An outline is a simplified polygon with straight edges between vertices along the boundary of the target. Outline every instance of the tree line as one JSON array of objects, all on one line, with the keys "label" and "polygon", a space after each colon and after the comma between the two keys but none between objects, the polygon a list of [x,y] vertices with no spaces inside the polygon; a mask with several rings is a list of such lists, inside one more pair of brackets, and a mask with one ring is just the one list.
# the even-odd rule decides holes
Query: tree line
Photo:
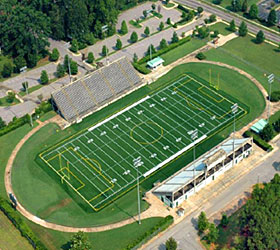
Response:
[{"label": "tree line", "polygon": [[[115,27],[120,10],[127,9],[147,0],[47,0],[43,1],[39,0],[2,0],[0,6],[0,45],[2,52],[6,55],[11,55],[14,59],[14,63],[18,71],[23,66],[34,67],[39,59],[47,55],[46,46],[49,46],[48,37],[58,40],[71,40],[76,39],[80,47],[87,44],[93,44],[95,39],[99,39],[105,36],[114,34],[117,31]],[[107,24],[106,32],[102,27]]]}]

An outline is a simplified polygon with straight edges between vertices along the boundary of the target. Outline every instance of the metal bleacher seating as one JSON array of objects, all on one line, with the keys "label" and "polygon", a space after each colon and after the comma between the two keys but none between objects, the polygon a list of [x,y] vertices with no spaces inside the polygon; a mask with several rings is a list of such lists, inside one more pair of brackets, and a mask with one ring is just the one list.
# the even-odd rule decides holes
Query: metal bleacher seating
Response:
[{"label": "metal bleacher seating", "polygon": [[117,98],[126,92],[132,90],[141,84],[141,79],[135,70],[126,58],[122,58],[114,62],[97,70],[92,73],[65,86],[63,88],[52,93],[52,98],[58,109],[62,115],[67,121],[72,122],[79,119],[103,105]]}]

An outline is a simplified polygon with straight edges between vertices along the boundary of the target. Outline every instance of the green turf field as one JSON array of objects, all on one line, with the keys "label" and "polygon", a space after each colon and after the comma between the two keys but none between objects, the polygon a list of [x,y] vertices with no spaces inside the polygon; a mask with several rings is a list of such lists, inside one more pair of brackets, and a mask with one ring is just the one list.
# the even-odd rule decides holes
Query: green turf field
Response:
[{"label": "green turf field", "polygon": [[[99,123],[41,153],[40,157],[44,161],[47,171],[54,171],[59,177],[61,183],[67,185],[73,190],[90,206],[96,211],[102,208],[134,187],[138,177],[141,182],[194,145],[211,136],[214,132],[223,128],[233,121],[231,107],[234,103],[192,75],[181,75],[177,80],[173,81],[166,87],[157,91]],[[193,143],[191,135],[194,130],[198,130],[198,136]],[[137,172],[133,162],[140,157],[140,165]],[[245,114],[245,110],[239,107],[237,117]]]}]

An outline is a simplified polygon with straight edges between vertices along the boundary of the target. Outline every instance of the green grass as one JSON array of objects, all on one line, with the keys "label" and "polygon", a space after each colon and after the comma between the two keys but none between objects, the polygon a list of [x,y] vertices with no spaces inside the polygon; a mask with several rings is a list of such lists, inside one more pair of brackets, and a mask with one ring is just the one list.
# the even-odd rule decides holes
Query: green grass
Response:
[{"label": "green grass", "polygon": [[[213,65],[194,63],[180,65],[172,70],[153,84],[143,87],[115,103],[84,119],[82,123],[76,124],[63,131],[55,132],[60,129],[55,124],[49,124],[34,135],[30,139],[20,151],[16,158],[14,168],[12,174],[12,181],[15,192],[19,200],[28,210],[36,215],[41,216],[49,221],[67,225],[71,224],[77,226],[90,226],[104,224],[128,218],[137,212],[137,208],[135,202],[136,194],[135,190],[130,192],[112,204],[106,207],[97,213],[88,213],[75,202],[73,202],[71,196],[42,169],[35,162],[36,155],[44,149],[85,128],[90,126],[127,105],[133,103],[147,94],[177,77],[183,73],[192,72],[207,81],[209,68],[211,67],[213,73],[212,77],[213,81],[217,81],[217,73],[220,72],[220,83],[221,91],[231,94],[234,98],[247,105],[251,109],[248,115],[237,121],[237,129],[245,125],[256,117],[261,114],[264,107],[264,100],[260,92],[254,84],[245,77],[228,69]],[[151,177],[146,181],[141,184],[141,190],[148,191],[157,180],[163,180],[191,161],[193,152],[189,151],[161,171]],[[230,127],[213,136],[213,140],[207,140],[197,147],[197,154],[200,155],[214,146],[231,132],[232,128]],[[144,203],[141,208],[148,206]],[[44,140],[44,144],[40,143]]]},{"label": "green grass", "polygon": [[214,25],[210,25],[210,27],[209,25],[210,31],[215,31],[216,29],[219,33],[220,34],[225,36],[231,34],[232,32],[228,30],[228,25],[225,24],[221,22],[217,22],[219,23],[215,23]]},{"label": "green grass", "polygon": [[163,16],[159,13],[155,11],[152,11],[153,16],[158,18],[162,18]]},{"label": "green grass", "polygon": [[0,213],[0,225],[1,225],[0,229],[0,233],[1,237],[0,238],[0,242],[1,250],[23,250],[21,249],[28,250],[32,250],[33,248],[31,244],[26,240],[28,239],[23,238],[20,233],[15,227],[12,223],[5,215],[1,210]]},{"label": "green grass", "polygon": [[[1,180],[5,179],[4,178],[4,173],[7,162],[9,157],[17,143],[23,138],[25,134],[26,134],[32,129],[29,124],[25,124],[25,125],[7,134],[0,137],[0,149],[1,147],[0,154],[0,172]],[[6,197],[6,193],[4,185],[4,182],[0,181],[0,194],[2,197]]]},{"label": "green grass", "polygon": [[[155,217],[143,220],[142,220],[140,225],[136,222],[119,228],[107,231],[95,233],[86,233],[89,240],[94,249],[103,250],[123,250],[128,245],[154,227],[162,218]],[[46,229],[35,224],[30,222],[28,223],[31,227],[38,235],[43,242],[49,250],[66,249],[61,246],[66,247],[66,244],[69,240],[73,234],[71,233],[65,233],[57,231]]]},{"label": "green grass", "polygon": [[16,98],[14,98],[14,101],[12,103],[7,101],[7,97],[4,97],[0,98],[0,106],[12,106],[20,103],[20,101]]},{"label": "green grass", "polygon": [[169,4],[165,4],[163,5],[167,8],[171,8],[175,6],[175,4],[173,3],[167,3]]},{"label": "green grass", "polygon": [[130,24],[136,28],[140,28],[143,26],[139,23],[141,22],[137,23],[138,22],[134,20],[130,20],[129,23]]},{"label": "green grass", "polygon": [[[36,85],[32,87],[28,88],[28,94],[30,94],[35,91],[43,87],[44,85],[39,84],[37,85]],[[19,94],[21,96],[25,96],[26,95],[26,91],[20,91]]]},{"label": "green grass", "polygon": [[207,40],[195,39],[191,39],[191,41],[185,43],[173,49],[162,55],[161,56],[165,62],[164,61],[164,66],[168,65],[181,58],[207,44]]},{"label": "green grass", "polygon": [[44,122],[44,121],[48,120],[57,115],[58,114],[54,111],[50,111],[48,112],[40,117],[40,119],[39,117],[40,121]]},{"label": "green grass", "polygon": [[[232,10],[231,9],[232,4],[231,6],[232,1],[230,0],[222,0],[221,4],[218,6],[220,6],[228,10]],[[251,6],[252,4],[256,4],[260,1],[256,0],[248,0],[248,6]],[[215,1],[216,0],[202,0],[210,3],[213,3],[214,5]],[[240,12],[238,13],[242,15],[244,13]]]},{"label": "green grass", "polygon": [[254,77],[263,85],[266,90],[270,89],[269,88],[266,76],[272,73],[274,73],[277,78],[272,85],[272,91],[280,90],[280,66],[279,62],[280,54],[277,50],[277,47],[274,46],[267,43],[259,44],[255,44],[252,40],[254,38],[248,35],[243,38],[239,37],[230,41],[226,44],[220,48],[216,49],[212,49],[206,52],[207,60],[222,62],[234,66],[243,70],[250,74]]}]

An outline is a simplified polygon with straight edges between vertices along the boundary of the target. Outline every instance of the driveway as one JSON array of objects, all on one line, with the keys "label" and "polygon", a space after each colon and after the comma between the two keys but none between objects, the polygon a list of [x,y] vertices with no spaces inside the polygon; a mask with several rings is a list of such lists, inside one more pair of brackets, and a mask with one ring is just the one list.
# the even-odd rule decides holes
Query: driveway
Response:
[{"label": "driveway", "polygon": [[[143,249],[150,250],[165,250],[164,244],[166,240],[170,237],[174,237],[178,242],[178,249],[186,250],[203,249],[198,241],[197,232],[195,228],[197,224],[197,218],[201,211],[205,211],[208,217],[214,214],[223,209],[230,203],[237,198],[248,192],[254,184],[256,184],[258,181],[263,182],[269,182],[277,172],[274,167],[275,163],[278,163],[280,158],[280,154],[279,150],[275,150],[273,154],[263,162],[243,176],[236,181],[227,188],[222,191],[218,192],[216,196],[203,204],[201,208],[195,211],[188,216],[180,223],[176,225],[158,238],[152,242],[146,247]],[[278,141],[276,146],[280,147],[280,141]]]}]

